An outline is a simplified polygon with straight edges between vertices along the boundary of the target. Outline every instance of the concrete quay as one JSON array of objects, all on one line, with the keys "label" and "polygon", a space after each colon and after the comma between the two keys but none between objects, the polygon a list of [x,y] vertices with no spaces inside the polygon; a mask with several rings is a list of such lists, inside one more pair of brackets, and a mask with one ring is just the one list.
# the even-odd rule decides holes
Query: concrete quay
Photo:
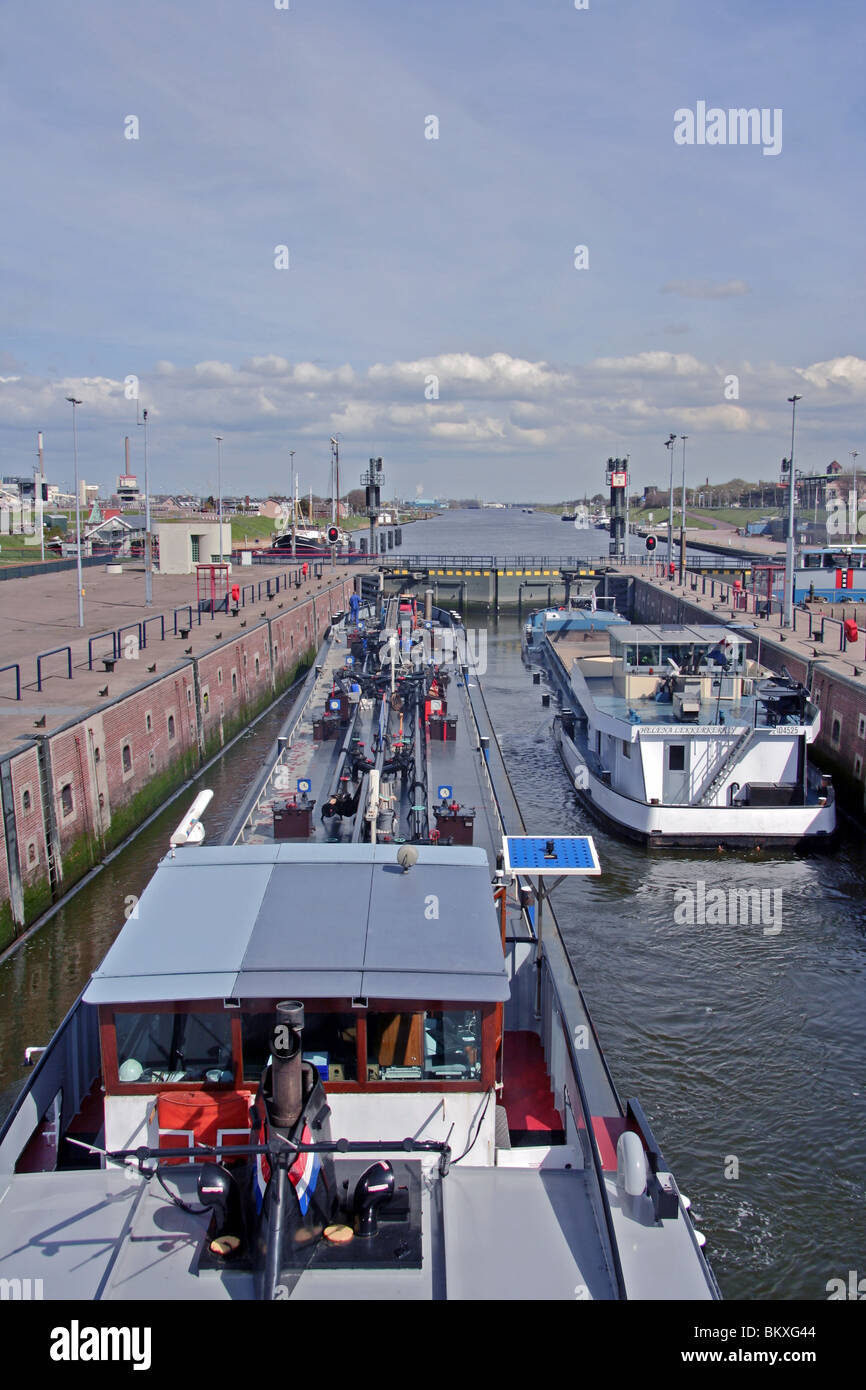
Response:
[{"label": "concrete quay", "polygon": [[[319,564],[302,579],[299,565],[237,568],[231,577],[243,590],[238,617],[227,612],[197,615],[195,576],[153,574],[153,605],[145,604],[145,576],[141,566],[123,566],[122,574],[108,574],[104,568],[85,570],[84,629],[78,627],[77,587],[75,570],[10,580],[0,583],[0,667],[19,666],[22,698],[17,701],[15,669],[7,669],[0,674],[0,755],[19,745],[20,739],[51,731],[83,712],[110,704],[156,674],[162,675],[306,599],[317,601],[348,573],[347,567]],[[36,658],[53,650],[41,663],[41,691]],[[103,658],[113,661],[113,670],[107,670]],[[189,628],[187,638],[178,635]]]},{"label": "concrete quay", "polygon": [[[193,577],[154,576],[152,608],[145,606],[143,572],[131,570],[119,575],[90,571],[86,579],[86,627],[79,630],[74,570],[2,582],[0,594],[5,600],[0,623],[2,666],[17,665],[22,686],[17,700],[14,669],[0,675],[0,950],[18,936],[279,695],[311,663],[333,614],[346,609],[360,568],[318,564],[304,577],[299,569],[269,566],[236,573],[242,596],[237,612],[197,613]],[[63,650],[39,663],[39,657],[57,647]]]}]

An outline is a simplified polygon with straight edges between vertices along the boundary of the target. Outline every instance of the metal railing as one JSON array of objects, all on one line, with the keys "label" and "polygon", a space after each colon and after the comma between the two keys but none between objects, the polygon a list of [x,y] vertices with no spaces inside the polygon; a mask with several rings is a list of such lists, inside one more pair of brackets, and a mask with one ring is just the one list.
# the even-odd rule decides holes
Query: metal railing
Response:
[{"label": "metal railing", "polygon": [[654,568],[659,562],[653,553],[628,558],[599,555],[537,555],[528,553],[516,555],[415,555],[390,557],[383,568],[417,569],[448,568],[502,570],[512,570],[519,568],[577,571],[593,568],[611,568],[620,569],[625,567]]},{"label": "metal railing", "polygon": [[37,670],[37,691],[42,692],[42,661],[57,653],[65,652],[67,656],[67,678],[72,680],[72,663],[71,646],[65,645],[38,655],[36,660]]}]

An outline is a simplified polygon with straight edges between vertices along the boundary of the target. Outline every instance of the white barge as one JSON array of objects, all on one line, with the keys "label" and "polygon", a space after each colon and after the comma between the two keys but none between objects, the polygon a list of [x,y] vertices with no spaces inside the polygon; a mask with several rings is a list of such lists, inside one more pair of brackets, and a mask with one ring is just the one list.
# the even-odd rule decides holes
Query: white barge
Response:
[{"label": "white barge", "polygon": [[820,712],[805,689],[787,676],[774,674],[747,656],[748,639],[720,626],[649,626],[622,624],[597,633],[545,640],[534,652],[556,687],[562,708],[554,721],[555,737],[579,798],[608,828],[647,845],[801,846],[827,843],[836,828],[833,784],[810,768],[807,751],[820,730]]}]

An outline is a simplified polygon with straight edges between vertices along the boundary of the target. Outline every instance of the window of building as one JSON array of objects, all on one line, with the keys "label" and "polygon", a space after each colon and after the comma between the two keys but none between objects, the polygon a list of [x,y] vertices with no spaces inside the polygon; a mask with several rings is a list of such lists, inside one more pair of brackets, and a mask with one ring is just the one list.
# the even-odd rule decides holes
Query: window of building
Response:
[{"label": "window of building", "polygon": [[191,549],[191,558],[193,563],[198,563],[200,559],[200,535],[190,535]]},{"label": "window of building", "polygon": [[207,714],[209,710],[209,694],[207,690],[203,690],[202,697],[203,710],[204,714]]},{"label": "window of building", "polygon": [[243,664],[244,669],[246,669],[248,660],[246,651],[244,651],[242,656]]},{"label": "window of building", "polygon": [[832,721],[831,734],[831,743],[838,748],[841,738],[842,721],[840,716],[834,714]]},{"label": "window of building", "polygon": [[132,758],[131,747],[128,743],[123,745],[122,750],[122,769],[124,773],[128,773],[132,771]]},{"label": "window of building", "polygon": [[150,772],[154,772],[156,763],[155,754],[152,750],[148,753],[149,768]]},{"label": "window of building", "polygon": [[61,803],[62,815],[65,817],[71,815],[74,809],[73,790],[71,782],[67,782],[61,786]]},{"label": "window of building", "polygon": [[30,811],[32,802],[31,792],[29,788],[24,788],[22,792],[22,809],[25,813]]},{"label": "window of building", "polygon": [[669,757],[668,766],[670,771],[683,771],[685,768],[685,745],[677,744],[671,744],[669,747]]},{"label": "window of building", "polygon": [[97,764],[101,759],[101,752],[98,746],[94,746],[93,751],[94,760]]},{"label": "window of building", "polygon": [[168,737],[169,741],[174,741],[176,734],[176,729],[175,718],[173,714],[169,714],[167,723]]},{"label": "window of building", "polygon": [[233,694],[237,693],[237,674],[235,670],[232,670],[231,676],[232,692]]},{"label": "window of building", "polygon": [[34,865],[37,861],[37,850],[35,841],[28,842],[27,851],[28,865]]},{"label": "window of building", "polygon": [[207,1081],[212,1084],[231,1084],[233,1080],[230,1015],[224,1012],[195,1014],[165,1012],[161,1013],[119,1013],[115,1015],[118,1069],[118,1078],[121,1082],[145,1084],[185,1081]]},{"label": "window of building", "polygon": [[152,716],[150,712],[147,712],[145,717],[146,721],[146,732],[152,732]]},{"label": "window of building", "polygon": [[221,666],[217,673],[218,685],[222,686],[223,682],[223,674]]},{"label": "window of building", "polygon": [[294,650],[294,635],[290,633],[290,650]]},{"label": "window of building", "polygon": [[258,676],[260,672],[260,660],[258,655],[256,655],[254,663],[255,675]]},{"label": "window of building", "polygon": [[187,687],[187,701],[189,706],[193,705],[192,704],[193,694],[191,687]]},{"label": "window of building", "polygon": [[623,740],[622,744],[623,756],[626,758],[630,758],[630,744],[628,740]]},{"label": "window of building", "polygon": [[866,737],[866,715],[860,714],[858,720],[858,736],[862,738]]},{"label": "window of building", "polygon": [[854,761],[854,773],[855,777],[860,778],[862,774],[863,764],[863,760],[861,755],[856,755]]}]

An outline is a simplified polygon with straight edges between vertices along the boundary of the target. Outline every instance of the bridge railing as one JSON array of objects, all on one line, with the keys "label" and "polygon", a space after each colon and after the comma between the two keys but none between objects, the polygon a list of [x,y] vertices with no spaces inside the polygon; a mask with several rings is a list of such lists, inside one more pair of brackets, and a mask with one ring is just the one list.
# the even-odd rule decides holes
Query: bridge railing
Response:
[{"label": "bridge railing", "polygon": [[535,555],[525,554],[501,556],[495,555],[459,555],[389,556],[386,567],[405,569],[495,569],[500,570],[533,569],[584,570],[589,568],[628,567],[653,568],[658,562],[657,555],[648,553],[618,559],[609,555]]}]

